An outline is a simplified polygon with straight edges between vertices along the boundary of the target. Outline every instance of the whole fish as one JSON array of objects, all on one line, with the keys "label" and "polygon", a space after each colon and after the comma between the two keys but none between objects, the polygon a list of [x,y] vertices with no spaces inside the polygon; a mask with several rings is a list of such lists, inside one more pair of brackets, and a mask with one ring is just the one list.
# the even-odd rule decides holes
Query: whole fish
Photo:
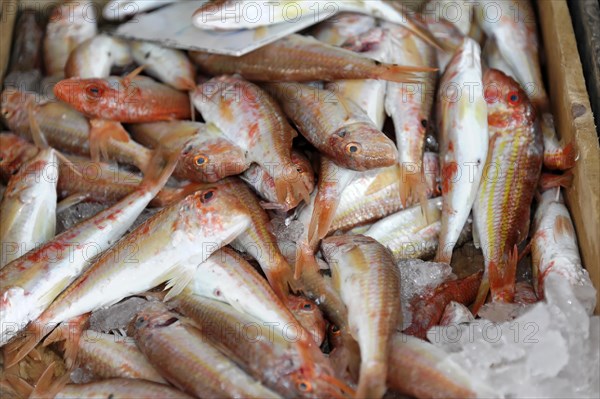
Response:
[{"label": "whole fish", "polygon": [[[430,123],[437,73],[428,73],[418,85],[388,82],[385,99],[385,111],[393,120],[398,150],[398,160],[400,167],[402,183],[400,187],[400,194],[402,202],[405,206],[409,198],[418,198],[424,208],[426,200],[426,190],[422,176],[423,167],[422,163],[425,144],[426,130]],[[433,48],[406,29],[398,25],[388,23],[382,26],[388,32],[390,44],[390,61],[395,62],[401,62],[418,67],[436,67],[436,54]]]},{"label": "whole fish", "polygon": [[[331,81],[343,79],[378,79],[402,82],[418,80],[421,72],[431,71],[431,69],[418,68],[381,63],[348,50],[325,44],[313,38],[296,34],[292,34],[242,56],[232,56],[194,51],[190,52],[191,59],[205,72],[212,75],[231,74],[239,74],[248,80],[265,82],[278,81],[288,82]],[[280,56],[285,53],[285,57]]]},{"label": "whole fish", "polygon": [[55,399],[102,399],[106,398],[117,399],[143,398],[148,399],[192,399],[192,397],[174,388],[161,384],[144,380],[120,378],[112,378],[110,379],[82,384],[71,384],[67,385],[60,390],[55,397]]},{"label": "whole fish", "polygon": [[447,352],[424,340],[400,333],[396,333],[393,337],[389,357],[389,368],[387,381],[390,388],[407,396],[418,398],[453,398],[460,399],[495,396],[490,387],[474,379],[469,372],[450,359]]},{"label": "whole fish", "polygon": [[157,82],[150,78],[135,75],[136,71],[125,77],[92,78],[88,79],[72,78],[62,80],[55,85],[53,90],[56,97],[92,119],[100,118],[127,123],[139,123],[187,119],[191,117],[190,101],[187,95],[168,86]]},{"label": "whole fish", "polygon": [[79,44],[70,54],[65,66],[64,75],[67,78],[105,78],[110,76],[110,71],[113,66],[125,66],[133,61],[130,49],[127,43],[121,39],[112,37],[104,33],[86,40]]},{"label": "whole fish", "polygon": [[38,154],[39,150],[36,146],[30,143],[21,137],[9,132],[2,132],[0,135],[0,176],[4,182],[8,182],[11,176],[18,172],[18,171],[24,163],[30,160]]},{"label": "whole fish", "polygon": [[144,70],[150,75],[178,90],[192,90],[196,87],[195,80],[195,69],[185,53],[180,50],[162,46],[154,43],[142,41],[132,41],[130,46],[133,58],[138,65],[145,65]]},{"label": "whole fish", "polygon": [[95,377],[103,379],[112,378],[121,378],[140,379],[163,384],[167,383],[150,364],[143,354],[139,350],[131,338],[123,336],[108,334],[90,330],[85,330],[79,342],[78,361],[93,373]]},{"label": "whole fish", "polygon": [[360,236],[332,236],[322,241],[323,253],[331,268],[334,285],[348,308],[348,321],[352,335],[359,344],[361,355],[361,362],[357,397],[378,398],[382,397],[386,390],[386,377],[388,370],[388,354],[391,347],[391,336],[401,322],[400,301],[400,273],[387,249],[370,237]]},{"label": "whole fish", "polygon": [[440,241],[436,258],[437,262],[450,263],[454,247],[470,213],[478,191],[488,153],[488,144],[489,138],[487,109],[482,74],[479,45],[471,39],[466,38],[447,68],[441,81],[438,108],[443,207],[442,211]]},{"label": "whole fish", "polygon": [[[59,150],[80,155],[88,156],[94,151],[98,157],[101,151],[108,157],[117,161],[137,166],[141,170],[145,170],[148,166],[152,152],[132,140],[122,126],[115,124],[98,122],[93,125],[83,115],[64,103],[53,101],[40,101],[36,93],[6,90],[2,94],[2,115],[11,131],[33,141],[37,132],[41,132],[42,137],[50,146]],[[98,131],[108,131],[103,137],[93,133],[94,128]]]},{"label": "whole fish", "polygon": [[194,12],[192,19],[194,26],[200,29],[211,30],[235,30],[243,28],[253,29],[284,22],[290,22],[290,8],[294,9],[298,18],[304,15],[312,15],[317,18],[322,15],[333,16],[339,12],[361,13],[405,26],[433,45],[441,46],[427,30],[413,18],[406,15],[405,4],[394,0],[380,1],[347,0],[341,1],[320,0],[310,3],[294,0],[286,0],[275,3],[250,3],[258,14],[258,18],[248,18],[242,14],[245,8],[243,3],[235,0],[220,0],[213,2],[206,3]]},{"label": "whole fish", "polygon": [[186,292],[227,303],[232,306],[238,311],[245,313],[263,322],[272,323],[274,328],[284,334],[290,329],[294,329],[296,337],[295,341],[300,343],[307,342],[308,334],[312,334],[318,344],[324,339],[321,330],[326,329],[324,324],[316,331],[306,331],[298,322],[292,313],[273,291],[266,281],[252,266],[233,250],[224,248],[215,253],[199,266]]},{"label": "whole fish", "polygon": [[[543,135],[544,149],[544,164],[546,168],[563,170],[571,168],[575,165],[578,155],[573,143],[565,145],[560,143],[556,135],[553,118],[550,107],[550,102],[545,87],[540,65],[539,50],[539,43],[535,13],[530,0],[504,0],[498,1],[486,0],[476,5],[475,19],[487,36],[494,39],[500,54],[510,68],[509,71],[501,71],[508,75],[514,72],[515,78],[526,92],[536,109]],[[489,4],[496,8],[502,17],[498,20],[487,17],[486,10]]]},{"label": "whole fish", "polygon": [[[299,205],[302,199],[288,192],[286,199],[283,204],[277,203],[277,194],[274,180],[268,172],[257,164],[253,164],[239,176],[240,178],[253,188],[261,198],[268,202],[260,204],[266,209],[275,209],[287,212]],[[296,166],[296,170],[299,174],[298,178],[304,185],[308,193],[312,193],[315,187],[315,179],[313,170],[310,162],[306,157],[296,150],[292,150],[291,155],[291,160]]]},{"label": "whole fish", "polygon": [[[440,220],[441,198],[438,197],[428,200],[424,209],[419,206],[414,206],[398,212],[379,220],[375,223],[363,234],[373,238],[386,247],[391,253],[395,261],[408,258],[424,257],[423,254],[430,251],[431,240],[436,247],[439,231],[439,224],[430,226]],[[424,239],[431,236],[429,240]]]},{"label": "whole fish", "polygon": [[511,302],[513,298],[516,269],[518,256],[516,246],[528,236],[531,204],[540,175],[543,157],[543,143],[534,107],[519,84],[498,70],[490,69],[485,72],[483,82],[486,89],[485,97],[488,105],[488,120],[490,141],[485,170],[473,208],[474,228],[482,248],[485,261],[485,271],[477,299],[473,309],[474,315],[485,301],[490,287],[492,292],[492,301]]},{"label": "whole fish", "polygon": [[334,376],[330,364],[318,347],[300,350],[294,339],[297,335],[291,327],[283,332],[277,329],[270,329],[268,324],[261,320],[238,312],[232,307],[216,301],[184,293],[169,302],[169,306],[174,306],[178,311],[192,319],[213,344],[224,348],[231,355],[230,357],[243,367],[249,374],[270,388],[286,397],[317,398],[323,397],[344,398],[343,393],[353,392]]},{"label": "whole fish", "polygon": [[319,343],[323,340],[325,324],[321,312],[314,303],[302,297],[290,294],[290,289],[297,291],[299,284],[294,278],[292,269],[278,247],[276,238],[270,228],[270,218],[260,205],[259,201],[247,185],[237,179],[228,179],[219,185],[220,189],[237,198],[252,219],[250,226],[237,236],[233,244],[234,248],[238,248],[248,253],[258,262],[272,289],[305,328],[314,335],[315,341]]},{"label": "whole fish", "polygon": [[448,281],[443,283],[427,294],[421,297],[414,298],[411,304],[412,316],[412,321],[410,326],[403,331],[406,334],[425,339],[428,330],[435,325],[439,324],[441,318],[447,305],[452,301],[460,303],[467,306],[475,300],[482,277],[482,272],[478,272],[462,279]]},{"label": "whole fish", "polygon": [[[535,215],[531,243],[534,290],[540,300],[544,298],[544,281],[550,275],[555,275],[567,281],[573,287],[575,295],[585,294],[586,289],[590,290],[592,284],[588,272],[583,268],[579,252],[575,230],[568,210],[564,203],[563,196],[554,189],[545,191],[541,194]],[[593,311],[595,304],[595,296],[592,295],[593,303],[586,303],[589,301],[582,301],[589,313]]]},{"label": "whole fish", "polygon": [[12,49],[10,57],[10,63],[7,74],[4,79],[4,88],[10,87],[23,90],[39,90],[40,88],[42,61],[41,56],[42,40],[44,33],[37,21],[37,16],[34,10],[23,10],[14,28],[14,37],[12,41]]},{"label": "whole fish", "polygon": [[332,91],[301,84],[275,83],[267,86],[280,103],[284,111],[296,125],[303,136],[323,154],[329,157],[337,164],[343,167],[355,170],[365,170],[389,166],[397,161],[397,152],[392,141],[379,130],[359,106]]},{"label": "whole fish", "polygon": [[214,125],[185,121],[170,121],[128,125],[129,130],[136,141],[148,147],[153,148],[161,147],[167,150],[183,148],[178,164],[173,174],[176,178],[198,182],[215,182],[229,176],[236,175],[247,169],[250,165],[243,150],[234,142],[230,140]]},{"label": "whole fish", "polygon": [[90,38],[94,37],[97,33],[97,20],[96,9],[92,1],[86,0],[84,1],[68,1],[61,5],[54,7],[49,18],[44,39],[44,56],[46,75],[50,76],[63,77],[65,65],[70,54],[79,44]]},{"label": "whole fish", "polygon": [[169,312],[164,304],[157,302],[150,302],[140,310],[132,323],[134,337],[141,350],[162,376],[176,387],[197,397],[221,397],[244,398],[280,398],[280,396],[249,376],[229,358],[210,344],[206,336],[195,328],[178,318],[176,314]]},{"label": "whole fish", "polygon": [[239,145],[247,154],[248,161],[256,163],[268,171],[275,183],[278,203],[283,204],[290,194],[306,200],[309,194],[298,175],[297,168],[291,160],[291,152],[292,142],[297,133],[289,124],[279,105],[261,88],[237,76],[222,76],[210,80],[197,88],[192,95],[193,103],[208,123],[213,123],[233,142]]},{"label": "whole fish", "polygon": [[[36,320],[50,305],[57,296],[93,262],[93,256],[103,252],[111,246],[122,236],[166,182],[175,166],[173,161],[162,169],[148,174],[144,182],[137,190],[109,208],[69,229],[35,250],[13,261],[0,270],[0,279],[3,283],[0,293],[0,325],[2,329],[0,337],[0,345],[4,345],[15,334],[25,327],[28,322]],[[13,352],[7,348],[4,359],[6,367],[17,362],[31,350],[42,337],[32,335],[23,340],[30,345],[21,351]],[[20,347],[21,340],[16,339],[11,344],[15,350]],[[43,325],[33,323],[29,325],[39,332]]]},{"label": "whole fish", "polygon": [[1,247],[0,268],[53,238],[55,234],[58,169],[57,157],[55,151],[51,149],[43,149],[33,158],[20,168],[18,172],[12,176],[4,193],[0,207],[0,239]]},{"label": "whole fish", "polygon": [[[248,227],[250,220],[246,211],[240,207],[238,201],[216,188],[209,188],[190,195],[179,202],[156,213],[97,259],[94,263],[67,288],[56,299],[28,328],[29,333],[21,340],[16,340],[12,348],[8,349],[7,363],[12,364],[30,351],[44,336],[48,331],[43,328],[49,325],[56,326],[61,323],[97,309],[111,305],[126,297],[146,291],[165,282],[169,291],[167,298],[178,294],[193,277],[197,263],[185,262],[193,257],[200,262],[222,246],[227,244]],[[67,342],[66,357],[68,362],[72,360],[74,350],[68,346],[77,347],[76,337]],[[59,339],[63,326],[53,331],[46,343]],[[172,170],[176,161],[176,157],[171,157]]]},{"label": "whole fish", "polygon": [[335,18],[331,18],[319,23],[312,28],[310,34],[320,41],[333,46],[342,46],[350,37],[357,37],[368,31],[376,26],[376,21],[374,17],[367,15],[349,12],[344,12],[336,14]]}]

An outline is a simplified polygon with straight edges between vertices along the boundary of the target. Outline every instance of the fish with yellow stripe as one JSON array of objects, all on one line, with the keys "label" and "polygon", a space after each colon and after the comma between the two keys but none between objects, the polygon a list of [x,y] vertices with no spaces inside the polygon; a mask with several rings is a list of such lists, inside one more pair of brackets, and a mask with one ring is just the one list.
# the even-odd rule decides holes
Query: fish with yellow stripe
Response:
[{"label": "fish with yellow stripe", "polygon": [[488,155],[483,176],[473,210],[475,232],[483,251],[485,262],[485,271],[473,310],[475,315],[484,302],[490,289],[493,302],[512,302],[514,298],[517,260],[517,245],[527,237],[529,231],[530,209],[533,197],[541,171],[544,150],[541,131],[536,119],[536,111],[526,94],[517,82],[498,70],[488,69],[484,75],[485,98],[488,105],[488,123],[490,138]]}]

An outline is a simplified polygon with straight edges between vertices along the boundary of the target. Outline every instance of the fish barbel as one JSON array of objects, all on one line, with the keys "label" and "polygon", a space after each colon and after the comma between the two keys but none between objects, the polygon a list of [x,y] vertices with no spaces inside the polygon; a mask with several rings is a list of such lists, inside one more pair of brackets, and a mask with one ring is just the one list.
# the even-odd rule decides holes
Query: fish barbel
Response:
[{"label": "fish barbel", "polygon": [[[388,82],[385,97],[385,111],[393,120],[398,151],[398,162],[400,166],[402,182],[400,194],[402,202],[405,206],[409,199],[418,199],[424,208],[426,200],[426,188],[422,177],[423,171],[423,156],[425,144],[426,131],[431,119],[435,88],[437,83],[437,73],[427,73],[420,84],[411,84]],[[383,25],[389,37],[390,45],[390,61],[395,62],[402,62],[417,67],[436,67],[436,56],[435,49],[430,46],[408,30],[398,25],[388,23]]]},{"label": "fish barbel", "polygon": [[133,335],[138,346],[148,359],[164,378],[178,388],[197,397],[214,397],[251,398],[260,399],[281,397],[248,375],[235,363],[210,343],[207,336],[179,318],[176,314],[169,312],[166,306],[159,302],[150,302],[140,310],[132,323]]},{"label": "fish barbel", "polygon": [[236,175],[247,169],[250,165],[242,148],[230,140],[214,125],[187,121],[169,121],[128,125],[128,127],[134,139],[138,142],[150,148],[162,147],[168,150],[183,148],[178,164],[173,174],[176,178],[198,182],[212,183],[229,176]]},{"label": "fish barbel", "polygon": [[351,334],[359,344],[361,357],[359,381],[356,398],[381,398],[386,390],[386,377],[388,370],[388,355],[391,348],[391,337],[401,322],[400,291],[400,271],[396,266],[388,250],[372,238],[363,236],[332,236],[322,241],[323,253],[332,270],[333,283],[348,308],[348,320]]},{"label": "fish barbel", "polygon": [[69,384],[64,387],[56,394],[55,399],[103,399],[107,398],[116,399],[130,399],[134,398],[155,399],[192,399],[192,397],[174,388],[161,384],[140,379],[118,378],[113,378],[100,381],[81,384]]},{"label": "fish barbel", "polygon": [[[47,144],[61,151],[87,156],[94,155],[99,157],[101,151],[107,157],[123,163],[134,165],[143,171],[147,166],[153,153],[132,140],[124,129],[118,124],[104,123],[97,121],[90,121],[83,115],[66,104],[55,101],[40,101],[37,93],[8,90],[2,92],[2,115],[8,126],[14,132],[32,141],[38,131]],[[93,128],[109,131],[105,137],[93,136]]]},{"label": "fish barbel", "polygon": [[[237,363],[241,365],[250,375],[259,380],[268,387],[287,397],[316,398],[325,397],[343,398],[342,392],[353,392],[335,377],[328,360],[317,346],[301,349],[293,337],[297,337],[292,327],[283,331],[269,328],[270,323],[236,311],[233,307],[210,299],[187,294],[187,290],[169,302],[169,306],[174,306],[178,311],[192,319],[200,330],[219,348],[223,347]],[[340,388],[345,390],[340,392]]]},{"label": "fish barbel", "polygon": [[[18,351],[13,355],[13,349],[8,350],[11,357],[20,358],[45,336],[44,326],[56,325],[100,308],[112,305],[126,297],[143,292],[166,282],[169,290],[166,299],[178,294],[193,278],[197,265],[221,247],[228,244],[249,226],[250,219],[245,209],[241,208],[238,201],[217,188],[209,188],[190,195],[178,202],[158,212],[113,246],[109,251],[105,252],[66,289],[56,299],[28,328],[31,333],[22,342],[16,341],[15,346]],[[51,342],[61,332],[59,327],[45,342]],[[68,348],[66,352],[67,361],[72,360]],[[173,168],[177,158],[170,157]],[[185,262],[194,257],[198,262]],[[67,342],[67,345],[77,345],[77,342]]]},{"label": "fish barbel", "polygon": [[[266,209],[272,209],[281,210],[286,212],[294,208],[300,204],[303,199],[296,196],[289,192],[284,203],[282,204],[277,203],[277,194],[274,180],[265,169],[254,163],[240,175],[240,178],[253,188],[261,198],[268,202],[260,204]],[[291,156],[291,161],[296,165],[296,169],[299,174],[299,178],[306,188],[308,193],[312,193],[315,187],[315,178],[313,169],[309,160],[301,153],[292,149]]]},{"label": "fish barbel", "polygon": [[[476,5],[475,19],[487,36],[494,39],[499,53],[509,67],[509,71],[502,71],[508,75],[513,73],[515,78],[526,92],[536,109],[541,128],[544,145],[544,164],[545,168],[563,170],[571,168],[575,165],[578,155],[573,143],[564,145],[559,142],[556,133],[548,95],[545,89],[540,63],[539,50],[539,43],[535,13],[530,0],[504,0],[496,1],[486,0]],[[490,2],[498,11],[502,17],[496,21],[486,17],[486,8]]]},{"label": "fish barbel", "polygon": [[[161,170],[156,170],[148,174],[144,182],[132,193],[116,204],[55,237],[47,243],[6,265],[0,272],[2,287],[0,293],[0,324],[2,328],[0,339],[0,345],[4,345],[11,337],[25,327],[28,322],[36,320],[65,289],[94,261],[93,257],[107,250],[122,236],[166,182],[175,166],[173,161]],[[30,336],[33,345],[15,353],[7,346],[5,354],[5,365],[14,364],[27,354],[42,337]],[[15,350],[19,348],[22,341],[16,339],[11,344]],[[33,322],[29,327],[44,328]],[[11,330],[12,325],[16,330]]]},{"label": "fish barbel", "polygon": [[145,71],[150,75],[178,90],[192,90],[196,87],[195,80],[195,69],[187,56],[183,51],[144,41],[132,41],[130,45],[133,58],[138,65],[145,65]]},{"label": "fish barbel", "polygon": [[180,119],[190,119],[191,115],[190,102],[187,95],[168,86],[157,82],[150,78],[135,75],[136,71],[125,77],[92,78],[88,79],[72,78],[62,80],[54,86],[54,94],[59,100],[68,104],[78,111],[91,118],[98,118],[127,123],[138,123],[164,121]]},{"label": "fish barbel", "polygon": [[44,37],[43,57],[45,64],[46,75],[50,76],[63,77],[65,65],[70,54],[79,44],[97,35],[97,20],[96,9],[92,1],[86,0],[84,1],[68,1],[53,8],[46,29],[46,33]]},{"label": "fish barbel", "polygon": [[104,33],[86,40],[79,44],[70,54],[66,62],[64,73],[65,78],[104,78],[109,77],[112,66],[125,66],[133,61],[129,46],[124,40],[107,35]]},{"label": "fish barbel", "polygon": [[512,302],[514,295],[514,288],[518,255],[516,246],[528,237],[529,230],[531,202],[540,176],[543,157],[543,144],[540,129],[536,119],[535,109],[525,92],[517,82],[498,70],[490,69],[485,72],[483,82],[486,89],[484,94],[488,107],[488,126],[490,137],[488,154],[483,175],[473,210],[475,236],[479,238],[485,261],[485,272],[473,311],[474,315],[485,301],[491,287],[493,302]]},{"label": "fish barbel", "polygon": [[21,167],[17,173],[12,176],[4,193],[0,207],[0,241],[1,247],[0,268],[53,238],[55,234],[58,172],[58,165],[56,153],[51,149],[43,149],[34,157]]},{"label": "fish barbel", "polygon": [[330,81],[345,79],[378,79],[402,82],[411,82],[419,79],[422,72],[433,71],[436,69],[411,67],[381,63],[348,50],[325,44],[313,38],[296,34],[292,34],[239,57],[194,51],[189,53],[191,58],[203,71],[212,75],[231,74],[239,74],[249,80],[267,82],[291,82]]},{"label": "fish barbel", "polygon": [[[440,84],[440,97],[438,101],[438,110],[440,145],[440,157],[442,176],[442,194],[443,202],[441,224],[440,242],[436,256],[436,262],[450,263],[454,247],[471,211],[477,195],[484,169],[489,146],[488,119],[487,107],[485,99],[479,45],[471,39],[466,38],[445,71]],[[468,84],[473,89],[466,92]]]},{"label": "fish barbel", "polygon": [[309,195],[299,176],[297,169],[291,159],[292,142],[297,133],[290,125],[278,104],[261,88],[237,76],[222,76],[211,80],[199,86],[192,94],[193,103],[208,123],[213,123],[233,142],[237,144],[247,153],[248,161],[256,163],[265,169],[275,181],[278,203],[284,204],[289,194],[307,200]]},{"label": "fish barbel", "polygon": [[332,91],[301,84],[281,83],[274,83],[266,85],[279,101],[284,111],[296,125],[304,137],[320,151],[340,166],[350,169],[361,171],[393,165],[397,160],[397,152],[393,142],[379,130],[358,105]]},{"label": "fish barbel", "polygon": [[158,383],[163,384],[167,383],[152,366],[138,348],[130,337],[116,335],[103,333],[91,330],[86,330],[82,334],[79,344],[77,360],[88,369],[92,372],[95,377],[104,379],[111,378],[120,378],[141,379]]},{"label": "fish barbel", "polygon": [[[588,272],[583,268],[581,260],[575,231],[570,214],[565,204],[561,193],[557,194],[556,189],[544,191],[540,197],[533,223],[531,245],[534,289],[539,299],[544,299],[544,282],[548,275],[554,274],[567,281],[571,285],[576,287],[574,291],[576,295],[591,291],[592,284]],[[595,295],[590,295],[586,301],[581,301],[590,315],[595,307]],[[588,301],[593,298],[592,304]]]}]

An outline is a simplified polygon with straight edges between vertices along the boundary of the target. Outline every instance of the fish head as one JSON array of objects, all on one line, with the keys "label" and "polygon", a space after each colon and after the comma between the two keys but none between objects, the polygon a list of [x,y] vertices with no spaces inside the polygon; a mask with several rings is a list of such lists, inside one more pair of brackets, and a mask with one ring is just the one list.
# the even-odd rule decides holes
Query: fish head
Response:
[{"label": "fish head", "polygon": [[224,138],[218,137],[205,137],[201,134],[195,136],[185,145],[180,158],[180,164],[191,180],[197,180],[190,176],[200,176],[202,181],[215,182],[225,177],[239,174],[249,167],[244,151],[238,146]]},{"label": "fish head", "polygon": [[365,170],[383,167],[390,166],[396,163],[398,158],[398,152],[393,142],[373,125],[369,123],[359,122],[343,126],[330,136],[329,144],[334,154],[334,160],[348,168],[356,170]]},{"label": "fish head", "polygon": [[54,87],[54,94],[57,99],[70,105],[79,111],[87,115],[101,115],[103,109],[109,109],[119,102],[127,102],[134,103],[140,99],[135,94],[135,82],[131,82],[131,87],[126,87],[121,84],[118,79],[112,78],[103,79],[99,78],[90,78],[86,79],[78,78],[70,78],[59,81]]},{"label": "fish head", "polygon": [[501,71],[494,69],[488,69],[483,75],[484,94],[488,110],[488,122],[491,127],[503,129],[529,125],[532,124],[536,117],[535,110],[527,94],[518,82]]},{"label": "fish head", "polygon": [[325,397],[340,399],[354,397],[354,390],[343,381],[335,376],[328,362],[324,365],[320,364],[315,364],[313,368],[296,370],[290,377],[291,387],[295,392],[298,397],[310,399],[317,399]]},{"label": "fish head", "polygon": [[133,336],[145,329],[149,329],[166,327],[174,324],[179,321],[179,318],[169,310],[165,304],[159,301],[152,300],[154,301],[149,301],[143,305],[131,322],[128,328],[128,335]]},{"label": "fish head", "polygon": [[36,155],[38,151],[37,147],[19,136],[6,132],[0,133],[0,174],[2,178],[7,180],[15,173],[19,170],[21,166]]},{"label": "fish head", "polygon": [[300,178],[309,193],[313,192],[315,185],[315,175],[311,164],[309,159],[305,156],[299,152],[295,150],[291,152],[291,160],[300,176]]},{"label": "fish head", "polygon": [[289,295],[286,302],[287,307],[304,328],[306,330],[311,334],[312,338],[319,347],[325,338],[326,322],[322,313],[318,306],[312,301],[302,296]]}]

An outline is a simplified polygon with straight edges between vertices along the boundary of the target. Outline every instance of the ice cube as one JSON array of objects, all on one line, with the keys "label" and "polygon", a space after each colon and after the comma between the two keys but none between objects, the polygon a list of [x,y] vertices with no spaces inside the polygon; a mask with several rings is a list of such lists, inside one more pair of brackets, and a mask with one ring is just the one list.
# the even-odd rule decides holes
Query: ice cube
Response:
[{"label": "ice cube", "polygon": [[95,215],[107,207],[107,205],[91,202],[84,202],[69,207],[57,213],[56,235]]}]

